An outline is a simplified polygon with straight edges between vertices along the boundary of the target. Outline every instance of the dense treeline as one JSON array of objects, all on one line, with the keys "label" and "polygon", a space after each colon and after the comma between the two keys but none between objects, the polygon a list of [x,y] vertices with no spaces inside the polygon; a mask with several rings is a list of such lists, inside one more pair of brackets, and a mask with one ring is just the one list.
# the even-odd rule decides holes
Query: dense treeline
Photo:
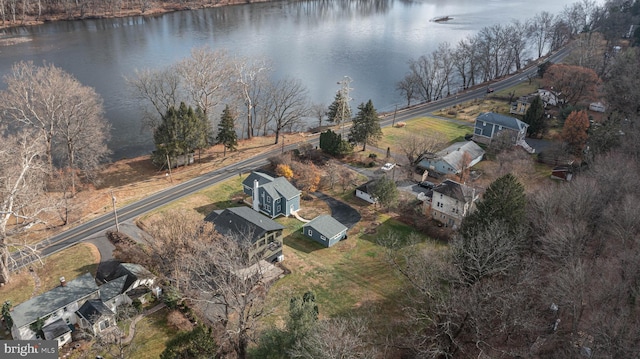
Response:
[{"label": "dense treeline", "polygon": [[[577,38],[576,46],[579,50],[569,61],[574,64],[591,68],[600,76],[604,75],[610,62],[611,48],[619,44],[627,36],[633,41],[640,37],[640,31],[630,32],[631,25],[638,24],[640,17],[640,1],[611,1],[600,7],[595,1],[583,0],[565,8],[562,13],[555,15],[544,11],[523,22],[515,20],[507,24],[498,24],[483,28],[477,34],[466,37],[454,45],[447,43],[440,44],[436,50],[409,62],[409,70],[403,79],[397,83],[397,88],[409,105],[413,99],[426,102],[436,100],[461,90],[502,77],[519,70],[530,60],[528,54],[533,53],[533,58],[539,58],[566,45],[569,41]],[[608,56],[602,56],[602,52],[609,52]]]},{"label": "dense treeline", "polygon": [[254,1],[222,0],[72,0],[0,0],[0,26],[22,25],[30,21],[41,21],[53,19],[80,19],[90,17],[108,17],[143,14],[147,13],[155,9],[172,10],[180,10],[201,7],[209,7],[239,3],[245,3]]}]

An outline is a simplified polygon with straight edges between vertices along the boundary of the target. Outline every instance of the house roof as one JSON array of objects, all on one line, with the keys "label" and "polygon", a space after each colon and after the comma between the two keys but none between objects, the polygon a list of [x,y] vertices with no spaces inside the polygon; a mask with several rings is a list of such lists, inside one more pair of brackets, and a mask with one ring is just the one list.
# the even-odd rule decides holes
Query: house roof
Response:
[{"label": "house roof", "polygon": [[104,316],[111,316],[115,314],[105,305],[103,301],[98,299],[86,301],[76,312],[77,313],[92,324],[95,324],[98,320]]},{"label": "house roof", "polygon": [[496,124],[505,128],[509,128],[514,130],[519,131],[526,129],[528,125],[522,121],[512,117],[499,114],[491,112],[486,112],[488,113],[483,113],[476,118],[476,127],[478,124],[478,120],[488,123]]},{"label": "house roof", "polygon": [[433,193],[439,193],[462,202],[467,203],[472,202],[475,196],[475,190],[472,188],[463,184],[447,179],[433,189]]},{"label": "house roof", "polygon": [[70,326],[61,318],[57,320],[42,328],[42,331],[46,340],[53,340],[71,331]]},{"label": "house roof", "polygon": [[243,185],[249,187],[253,187],[253,183],[257,180],[259,186],[265,189],[272,198],[281,198],[290,199],[300,195],[300,191],[285,178],[281,177],[274,178],[264,173],[254,171],[243,181]]},{"label": "house roof", "polygon": [[100,291],[100,299],[105,302],[106,302],[114,298],[120,294],[125,292],[127,288],[125,285],[127,280],[128,275],[124,275],[108,282],[99,287]]},{"label": "house roof", "polygon": [[329,215],[324,214],[317,217],[312,220],[304,225],[305,228],[310,227],[324,236],[328,238],[332,238],[339,234],[348,229],[347,227]]},{"label": "house roof", "polygon": [[[464,141],[460,142],[457,142],[436,153],[435,160],[441,159],[440,160],[444,161],[457,171],[461,170],[462,161],[464,153],[469,153],[471,161],[472,161],[483,156],[486,152],[478,145],[472,141]],[[432,158],[423,158],[417,165],[423,168],[429,168],[428,163],[434,159]]]},{"label": "house roof", "polygon": [[223,235],[229,235],[238,234],[243,235],[252,234],[252,241],[260,238],[264,233],[272,231],[284,229],[284,227],[278,223],[259,213],[248,207],[235,207],[229,208],[222,211],[215,211],[209,214],[204,220],[214,223],[216,231]]},{"label": "house roof", "polygon": [[358,190],[365,193],[372,194],[376,181],[377,180],[371,180],[363,184],[356,188]]},{"label": "house roof", "polygon": [[124,285],[121,290],[121,293],[126,292],[133,284],[136,280],[151,279],[156,277],[145,268],[139,264],[127,263],[120,263],[113,272],[108,275],[105,279],[109,281],[113,281],[119,278],[126,277]]},{"label": "house roof", "polygon": [[98,291],[98,287],[93,277],[90,273],[86,273],[66,283],[66,285],[56,287],[51,290],[33,298],[14,307],[14,309],[11,315],[15,325],[19,328],[29,324],[35,321],[39,318],[43,317],[78,300]]}]

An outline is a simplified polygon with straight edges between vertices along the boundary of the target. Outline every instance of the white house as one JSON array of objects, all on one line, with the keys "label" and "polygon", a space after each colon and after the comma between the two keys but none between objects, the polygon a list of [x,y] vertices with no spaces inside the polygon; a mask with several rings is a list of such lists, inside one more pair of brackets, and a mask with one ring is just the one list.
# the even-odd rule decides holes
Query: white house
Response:
[{"label": "white house", "polygon": [[99,289],[91,273],[86,273],[71,281],[66,282],[63,276],[60,280],[60,285],[53,289],[38,296],[32,298],[27,301],[15,306],[11,314],[13,320],[12,337],[17,340],[37,340],[37,333],[32,329],[32,324],[43,319],[42,334],[46,340],[58,340],[59,347],[71,341],[71,326],[77,323],[77,317],[75,313],[87,300],[99,298]]},{"label": "white house", "polygon": [[360,198],[369,203],[373,204],[377,203],[377,199],[372,195],[374,188],[375,184],[375,180],[370,180],[372,181],[367,182],[356,188],[355,193],[356,197]]},{"label": "white house", "polygon": [[478,194],[476,190],[469,186],[447,179],[437,186],[433,188],[430,199],[425,200],[425,211],[431,215],[433,219],[442,223],[446,226],[456,229],[460,226],[463,218],[475,209],[474,203],[478,198]]},{"label": "white house", "polygon": [[[17,340],[33,340],[39,337],[48,340],[57,340],[59,347],[72,341],[71,335],[72,329],[76,324],[81,328],[88,328],[95,334],[115,325],[115,314],[117,307],[123,304],[132,302],[130,296],[137,290],[149,291],[149,287],[153,285],[155,278],[150,272],[140,265],[127,263],[121,263],[109,277],[106,283],[99,287],[91,274],[87,273],[67,282],[64,277],[60,277],[60,285],[51,290],[17,305],[13,309],[11,313],[13,324],[11,330],[13,338]],[[42,324],[41,329],[37,329],[39,320]]]},{"label": "white house", "polygon": [[419,161],[417,166],[430,172],[436,172],[442,174],[459,174],[463,169],[471,167],[481,161],[485,153],[485,151],[473,141],[464,141],[455,143],[431,156],[426,155]]}]

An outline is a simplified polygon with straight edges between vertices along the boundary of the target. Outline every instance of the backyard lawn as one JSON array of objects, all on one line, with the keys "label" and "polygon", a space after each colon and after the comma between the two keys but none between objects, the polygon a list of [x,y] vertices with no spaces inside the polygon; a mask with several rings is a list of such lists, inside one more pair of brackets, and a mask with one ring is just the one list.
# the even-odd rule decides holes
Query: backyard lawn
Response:
[{"label": "backyard lawn", "polygon": [[382,129],[383,133],[382,139],[378,141],[377,147],[383,149],[390,147],[393,153],[402,153],[401,144],[404,138],[411,135],[416,134],[420,135],[425,134],[440,139],[444,142],[463,141],[465,134],[473,133],[472,122],[468,125],[460,124],[439,119],[432,117],[421,117],[405,122],[404,127],[387,127]]}]

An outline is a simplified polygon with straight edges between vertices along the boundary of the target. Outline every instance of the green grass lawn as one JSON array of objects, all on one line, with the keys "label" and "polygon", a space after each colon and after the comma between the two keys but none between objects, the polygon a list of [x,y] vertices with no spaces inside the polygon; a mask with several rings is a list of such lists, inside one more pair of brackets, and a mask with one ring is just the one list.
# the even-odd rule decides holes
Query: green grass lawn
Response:
[{"label": "green grass lawn", "polygon": [[136,325],[136,331],[130,352],[128,357],[133,358],[158,358],[165,348],[166,343],[172,336],[176,334],[167,324],[167,319],[168,309],[165,308],[155,313],[140,320]]},{"label": "green grass lawn", "polygon": [[2,301],[9,300],[15,305],[19,304],[29,299],[34,295],[38,295],[50,290],[59,285],[59,281],[60,277],[64,276],[66,281],[70,281],[83,274],[88,272],[95,276],[99,259],[99,255],[94,245],[84,243],[80,243],[58,253],[54,254],[43,260],[44,264],[41,266],[37,264],[33,264],[34,272],[40,280],[40,286],[36,291],[34,278],[30,272],[26,271],[15,273],[11,281],[0,289],[0,297]]},{"label": "green grass lawn", "polygon": [[[274,324],[286,316],[289,300],[292,296],[299,296],[310,290],[315,293],[321,317],[331,317],[345,315],[367,303],[397,303],[396,298],[401,295],[406,284],[394,271],[386,260],[386,248],[377,243],[377,237],[394,230],[403,238],[413,232],[412,228],[384,215],[379,215],[376,221],[375,233],[365,235],[363,230],[355,234],[351,234],[347,240],[342,241],[330,248],[325,248],[296,231],[285,238],[284,254],[286,259],[282,264],[292,272],[275,283],[271,289],[267,301],[267,307],[274,309],[274,313],[265,319],[266,323]],[[402,308],[386,304],[385,309],[393,314]],[[428,240],[425,236],[419,235],[422,240]]]},{"label": "green grass lawn", "polygon": [[401,153],[400,145],[403,139],[411,135],[429,135],[440,139],[444,142],[451,142],[465,139],[464,135],[472,132],[473,128],[460,124],[454,123],[431,117],[421,117],[404,122],[407,124],[403,127],[389,127],[383,128],[383,138],[378,142],[377,147],[384,149],[390,147],[392,152],[397,153]]}]

